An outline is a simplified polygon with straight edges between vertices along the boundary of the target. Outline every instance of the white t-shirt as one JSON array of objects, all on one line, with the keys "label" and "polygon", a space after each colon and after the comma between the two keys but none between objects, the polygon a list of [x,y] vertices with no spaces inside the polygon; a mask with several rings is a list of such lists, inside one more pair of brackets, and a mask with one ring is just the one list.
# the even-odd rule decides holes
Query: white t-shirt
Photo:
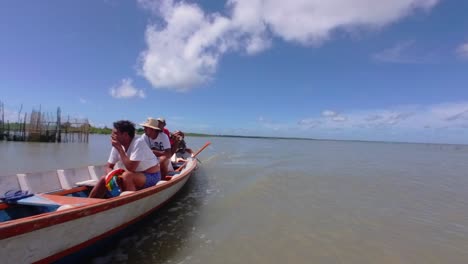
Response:
[{"label": "white t-shirt", "polygon": [[159,132],[157,137],[154,139],[149,138],[146,134],[143,134],[141,137],[150,148],[153,149],[153,148],[159,151],[163,151],[167,149],[171,149],[169,138],[165,133],[161,132]]},{"label": "white t-shirt", "polygon": [[[140,161],[140,162],[135,171],[138,172],[142,172],[158,164],[159,162],[155,156],[142,137],[137,137],[135,136],[126,152],[126,153],[130,160],[135,161]],[[121,161],[120,155],[116,149],[113,146],[108,160],[109,163],[114,164]],[[122,167],[121,165],[116,167]]]},{"label": "white t-shirt", "polygon": [[[159,151],[163,151],[167,149],[171,149],[171,146],[169,138],[165,133],[161,132],[159,132],[157,137],[154,139],[149,138],[145,133],[141,136],[146,143],[151,149],[155,149]],[[172,165],[170,161],[170,159],[169,158],[166,162],[168,167],[168,171],[172,171],[174,170]]]}]

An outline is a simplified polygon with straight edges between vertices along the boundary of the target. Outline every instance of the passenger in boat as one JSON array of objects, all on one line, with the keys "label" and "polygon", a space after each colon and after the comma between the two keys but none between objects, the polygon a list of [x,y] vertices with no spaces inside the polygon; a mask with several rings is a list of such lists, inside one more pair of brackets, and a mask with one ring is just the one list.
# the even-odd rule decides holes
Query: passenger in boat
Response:
[{"label": "passenger in boat", "polygon": [[158,157],[161,168],[161,174],[163,180],[168,172],[174,170],[170,161],[171,155],[171,146],[169,138],[163,131],[161,121],[153,118],[148,118],[146,122],[139,125],[143,126],[145,134],[141,137],[150,148],[156,157]]},{"label": "passenger in boat", "polygon": [[[146,188],[155,185],[161,178],[160,168],[158,160],[154,155],[151,150],[141,137],[135,137],[135,126],[132,122],[125,120],[121,120],[113,123],[113,127],[111,138],[112,149],[108,161],[106,169],[106,174],[113,170],[116,163],[120,161],[125,168],[125,172],[120,176],[122,180],[122,191],[133,191]],[[107,191],[105,184],[105,176],[104,174],[90,193],[89,197],[96,198],[105,198]]]},{"label": "passenger in boat", "polygon": [[166,123],[165,118],[161,117],[159,117],[156,119],[158,122],[158,127],[167,135],[170,140],[171,145],[173,143],[170,137],[170,132],[166,127],[165,129]]},{"label": "passenger in boat", "polygon": [[183,138],[183,134],[182,132],[177,130],[175,133],[170,133],[170,132],[166,127],[166,122],[164,118],[160,117],[156,119],[159,121],[159,128],[169,137],[171,148],[171,156],[177,151],[179,143]]},{"label": "passenger in boat", "polygon": [[189,157],[193,155],[193,153],[192,149],[188,148],[187,147],[185,140],[185,136],[183,132],[179,131],[174,132],[176,133],[182,138],[179,143],[178,146],[178,147],[175,153],[175,161],[177,162],[184,161]]}]

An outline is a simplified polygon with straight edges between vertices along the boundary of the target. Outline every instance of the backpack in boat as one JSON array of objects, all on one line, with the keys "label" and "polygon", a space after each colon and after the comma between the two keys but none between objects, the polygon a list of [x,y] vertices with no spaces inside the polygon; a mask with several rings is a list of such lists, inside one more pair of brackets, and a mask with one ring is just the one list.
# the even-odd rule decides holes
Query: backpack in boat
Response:
[{"label": "backpack in boat", "polygon": [[120,195],[122,191],[122,189],[119,184],[119,176],[123,174],[126,171],[122,169],[115,169],[108,173],[105,177],[105,185],[107,189],[108,194],[112,197],[115,197]]}]

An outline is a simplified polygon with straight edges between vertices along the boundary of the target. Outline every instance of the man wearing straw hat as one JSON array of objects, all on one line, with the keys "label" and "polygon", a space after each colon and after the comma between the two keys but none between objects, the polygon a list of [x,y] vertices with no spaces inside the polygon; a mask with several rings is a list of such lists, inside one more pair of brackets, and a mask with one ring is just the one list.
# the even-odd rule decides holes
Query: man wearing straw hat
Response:
[{"label": "man wearing straw hat", "polygon": [[144,129],[145,134],[141,137],[151,149],[158,158],[161,166],[161,175],[162,179],[164,179],[169,169],[172,169],[172,166],[169,168],[171,155],[171,146],[169,138],[162,130],[160,127],[161,126],[160,121],[150,117],[146,121],[144,124],[140,124]]}]

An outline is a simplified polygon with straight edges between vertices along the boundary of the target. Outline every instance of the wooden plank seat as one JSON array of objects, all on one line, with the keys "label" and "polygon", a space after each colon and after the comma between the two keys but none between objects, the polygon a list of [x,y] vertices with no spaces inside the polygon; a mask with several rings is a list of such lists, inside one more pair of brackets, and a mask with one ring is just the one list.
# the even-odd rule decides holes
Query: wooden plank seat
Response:
[{"label": "wooden plank seat", "polygon": [[64,205],[68,205],[72,207],[98,203],[103,201],[101,200],[103,199],[89,198],[75,197],[58,195],[46,194],[37,194],[26,198],[20,199],[14,203],[22,205],[39,206],[56,206],[58,207]]},{"label": "wooden plank seat", "polygon": [[58,195],[65,195],[72,194],[84,191],[86,191],[90,188],[87,186],[78,186],[70,189],[66,189],[49,193],[49,194]]},{"label": "wooden plank seat", "polygon": [[92,204],[98,203],[103,201],[103,199],[93,198],[78,197],[66,196],[47,194],[39,194],[39,195],[60,205],[69,205],[78,206]]}]

